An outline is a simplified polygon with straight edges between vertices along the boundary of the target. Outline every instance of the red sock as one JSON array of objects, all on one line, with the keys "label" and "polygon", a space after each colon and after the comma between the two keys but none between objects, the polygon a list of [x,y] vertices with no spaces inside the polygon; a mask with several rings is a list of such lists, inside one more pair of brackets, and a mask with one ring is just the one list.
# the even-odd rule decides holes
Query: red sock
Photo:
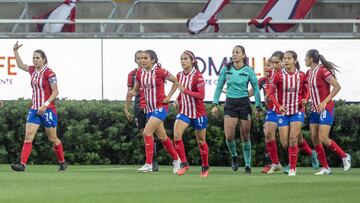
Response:
[{"label": "red sock", "polygon": [[274,140],[272,141],[271,141],[267,143],[266,144],[266,149],[273,164],[278,164],[280,163],[278,158],[277,147],[275,140]]},{"label": "red sock", "polygon": [[209,166],[208,159],[208,146],[206,142],[204,142],[204,143],[200,145],[200,144],[198,145],[199,147],[202,160],[202,166]]},{"label": "red sock", "polygon": [[62,144],[61,143],[58,145],[53,147],[53,151],[55,152],[59,163],[65,162],[63,148]]},{"label": "red sock", "polygon": [[298,156],[298,145],[292,147],[290,146],[288,149],[288,153],[289,159],[290,169],[295,169],[296,167]]},{"label": "red sock", "polygon": [[315,146],[315,151],[317,152],[317,156],[320,163],[321,163],[322,167],[329,168],[329,167],[326,157],[325,151],[322,144],[318,144],[320,145]]},{"label": "red sock", "polygon": [[187,162],[185,151],[185,149],[184,144],[182,140],[175,140],[174,143],[176,152],[177,152],[181,160],[181,162]]},{"label": "red sock", "polygon": [[168,138],[164,141],[162,141],[162,143],[164,147],[168,152],[172,158],[173,160],[177,160],[178,159],[178,155],[169,137],[166,137]]},{"label": "red sock", "polygon": [[23,147],[21,153],[21,163],[25,165],[26,165],[26,164],[28,160],[29,155],[31,154],[32,146],[32,142],[24,142]]},{"label": "red sock", "polygon": [[145,135],[144,138],[145,147],[146,161],[147,164],[152,164],[153,162],[154,145],[154,140],[153,136],[151,136]]},{"label": "red sock", "polygon": [[303,142],[298,144],[302,152],[304,152],[306,155],[311,156],[312,156],[312,151],[310,147],[305,139],[303,139]]},{"label": "red sock", "polygon": [[339,147],[335,141],[331,140],[331,142],[329,146],[327,146],[330,150],[334,152],[339,156],[341,157],[339,158],[345,158],[346,156],[345,152],[343,151],[341,147]]}]

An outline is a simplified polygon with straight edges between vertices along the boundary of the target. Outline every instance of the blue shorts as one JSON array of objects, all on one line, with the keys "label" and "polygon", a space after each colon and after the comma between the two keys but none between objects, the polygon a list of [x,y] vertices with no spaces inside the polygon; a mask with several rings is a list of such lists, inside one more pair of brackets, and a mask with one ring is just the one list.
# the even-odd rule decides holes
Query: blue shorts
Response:
[{"label": "blue shorts", "polygon": [[147,115],[146,115],[149,120],[151,118],[149,117],[154,117],[160,119],[162,121],[164,121],[165,120],[168,113],[167,109],[165,108],[157,108],[152,112],[147,113]]},{"label": "blue shorts", "polygon": [[192,119],[187,116],[183,114],[178,114],[175,118],[183,121],[187,123],[195,129],[198,130],[206,129],[207,128],[208,120],[206,116],[200,116],[202,117]]},{"label": "blue shorts", "polygon": [[43,115],[38,115],[37,112],[39,110],[30,109],[28,113],[27,119],[27,123],[30,123],[37,124],[46,128],[53,128],[57,126],[57,114],[52,111],[54,110],[50,109],[47,109]]},{"label": "blue shorts", "polygon": [[332,126],[334,119],[334,110],[332,110],[332,112],[327,111],[329,110],[325,110],[320,113],[321,112],[311,112],[310,115],[309,123],[311,124],[328,125]]},{"label": "blue shorts", "polygon": [[278,127],[290,126],[288,125],[292,122],[302,122],[303,124],[304,120],[304,114],[303,112],[299,112],[297,113],[296,113],[292,115],[279,115],[278,118]]},{"label": "blue shorts", "polygon": [[274,111],[273,110],[269,110],[266,112],[265,121],[265,122],[269,122],[278,123],[278,119],[279,115]]}]

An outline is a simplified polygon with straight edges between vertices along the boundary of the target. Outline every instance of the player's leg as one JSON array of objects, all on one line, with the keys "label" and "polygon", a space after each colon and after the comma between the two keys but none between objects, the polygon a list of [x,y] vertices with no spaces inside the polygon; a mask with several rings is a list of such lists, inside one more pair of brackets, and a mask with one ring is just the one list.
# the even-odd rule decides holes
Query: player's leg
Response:
[{"label": "player's leg", "polygon": [[36,110],[32,110],[30,109],[28,113],[26,127],[25,132],[25,136],[23,145],[20,158],[20,163],[16,163],[11,165],[11,168],[15,171],[25,171],[25,167],[27,163],[29,157],[31,153],[32,147],[32,143],[37,131],[41,124],[41,122]]},{"label": "player's leg", "polygon": [[137,170],[140,172],[149,172],[153,171],[153,164],[152,166],[153,161],[154,143],[154,139],[153,135],[156,129],[161,122],[162,124],[162,120],[159,119],[151,116],[151,113],[149,113],[149,120],[148,120],[144,129],[143,134],[145,149],[146,160],[144,165],[140,168]]},{"label": "player's leg", "polygon": [[251,120],[245,120],[241,119],[240,122],[240,133],[242,141],[243,157],[244,157],[245,165],[245,172],[246,174],[250,174],[251,172],[251,145],[250,136]]},{"label": "player's leg", "polygon": [[345,172],[349,170],[351,167],[351,156],[347,153],[345,153],[343,149],[333,140],[329,138],[330,129],[334,119],[334,112],[329,112],[328,110],[324,110],[320,115],[319,128],[319,133],[320,141],[329,149],[334,152],[341,158],[342,158],[344,170]]},{"label": "player's leg", "polygon": [[160,122],[157,126],[155,130],[155,133],[161,142],[164,147],[172,158],[173,160],[173,164],[174,168],[173,169],[173,173],[176,173],[180,168],[181,161],[177,153],[173,144],[170,139],[166,134],[165,128],[163,122]]},{"label": "player's leg", "polygon": [[284,165],[283,170],[285,174],[289,174],[288,173],[290,169],[288,157],[289,137],[289,117],[287,116],[279,115],[278,118],[278,123],[279,137],[280,143],[282,147],[283,156],[284,162],[283,167]]},{"label": "player's leg", "polygon": [[[296,174],[296,167],[298,156],[298,138],[301,130],[302,124],[302,122],[300,121],[292,121],[294,122],[290,122],[289,139],[289,151],[288,149],[290,167],[289,176],[295,176]],[[292,117],[294,116],[293,114]]]},{"label": "player's leg", "polygon": [[226,144],[229,150],[231,156],[232,162],[231,166],[233,171],[237,171],[239,166],[238,161],[238,156],[236,150],[236,143],[234,138],[235,134],[236,127],[238,122],[238,118],[236,117],[230,117],[229,115],[225,115],[224,118],[224,128],[225,134]]},{"label": "player's leg", "polygon": [[317,170],[319,167],[319,163],[316,151],[311,149],[305,138],[303,136],[301,130],[298,139],[298,144],[299,150],[305,154],[305,155],[309,156],[310,159],[312,164],[312,168],[315,170]]},{"label": "player's leg", "polygon": [[277,114],[273,111],[268,111],[268,112],[265,118],[264,131],[265,138],[265,142],[267,153],[268,153],[272,163],[271,166],[267,172],[267,173],[271,174],[282,169],[278,156],[276,140],[275,136],[277,127]]},{"label": "player's leg", "polygon": [[209,153],[208,145],[206,141],[206,130],[208,122],[208,121],[207,117],[203,117],[205,116],[198,118],[195,121],[193,126],[196,130],[196,138],[200,152],[201,157],[202,161],[202,166],[200,176],[203,177],[208,177],[209,173],[208,153]]},{"label": "player's leg", "polygon": [[183,134],[185,130],[189,125],[190,119],[186,116],[182,114],[178,114],[176,118],[177,118],[174,125],[174,141],[175,149],[179,156],[181,161],[180,168],[177,172],[178,175],[182,175],[189,169],[189,165],[186,158],[186,154],[184,144],[182,138]]}]

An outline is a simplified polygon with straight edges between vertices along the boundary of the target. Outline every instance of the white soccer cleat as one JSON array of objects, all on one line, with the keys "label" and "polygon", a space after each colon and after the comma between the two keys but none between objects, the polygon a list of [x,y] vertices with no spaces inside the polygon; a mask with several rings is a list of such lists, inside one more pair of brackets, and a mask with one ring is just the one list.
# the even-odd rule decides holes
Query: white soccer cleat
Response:
[{"label": "white soccer cleat", "polygon": [[346,157],[342,159],[343,163],[344,170],[345,172],[349,170],[351,167],[351,158],[350,154],[346,153]]},{"label": "white soccer cleat", "polygon": [[296,176],[296,169],[290,169],[288,175],[289,176]]},{"label": "white soccer cleat", "polygon": [[180,168],[181,161],[179,157],[178,159],[173,161],[173,173],[176,174],[177,172],[181,167]]},{"label": "white soccer cleat", "polygon": [[136,170],[139,172],[152,172],[153,171],[153,167],[152,164],[148,164],[146,163],[140,168]]},{"label": "white soccer cleat", "polygon": [[266,173],[269,174],[273,174],[277,171],[283,170],[282,169],[282,167],[280,163],[278,164],[272,164],[270,170]]},{"label": "white soccer cleat", "polygon": [[322,167],[320,171],[314,174],[317,175],[328,175],[332,174],[332,172],[330,168],[328,168]]}]

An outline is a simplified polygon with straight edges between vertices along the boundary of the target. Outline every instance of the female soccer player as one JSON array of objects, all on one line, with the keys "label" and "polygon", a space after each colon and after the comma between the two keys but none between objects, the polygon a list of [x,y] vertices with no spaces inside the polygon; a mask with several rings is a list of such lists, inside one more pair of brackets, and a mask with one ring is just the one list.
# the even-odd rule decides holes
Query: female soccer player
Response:
[{"label": "female soccer player", "polygon": [[[139,94],[135,96],[134,113],[135,119],[135,123],[138,129],[141,136],[143,135],[143,130],[144,130],[147,118],[146,117],[146,106],[144,94],[143,90],[140,86]],[[131,100],[132,98],[129,93],[130,93],[135,84],[135,79],[137,71],[142,68],[141,67],[142,55],[144,53],[142,50],[138,50],[135,54],[135,62],[137,63],[138,67],[131,71],[128,75],[128,80],[127,84],[128,88],[128,91],[124,108],[124,112],[126,117],[129,122],[133,122],[133,118],[132,116],[129,112],[129,108],[131,107]],[[158,165],[156,160],[157,156],[156,151],[156,141],[154,141],[153,165],[153,171],[158,171]]]},{"label": "female soccer player", "polygon": [[[275,111],[275,107],[273,102],[268,96],[266,92],[264,94],[265,98],[265,102],[267,109],[264,125],[264,133],[265,137],[266,149],[268,153],[272,163],[271,167],[267,173],[271,174],[282,169],[281,165],[278,158],[277,147],[275,136],[277,128],[278,116]],[[281,71],[282,67],[283,52],[279,51],[275,51],[270,58],[273,69],[269,70],[269,74],[266,78],[265,83],[261,86],[267,93],[266,89],[272,82],[275,74]],[[274,94],[274,92],[271,93]]]},{"label": "female soccer player", "polygon": [[47,66],[48,62],[45,53],[41,50],[35,50],[33,54],[33,66],[31,66],[24,64],[17,50],[23,45],[19,45],[17,41],[13,48],[16,59],[16,62],[19,68],[29,73],[31,77],[32,97],[32,105],[28,113],[26,125],[25,139],[21,153],[20,164],[12,164],[11,167],[14,171],[25,171],[25,167],[32,149],[32,142],[35,137],[37,131],[40,126],[43,126],[48,137],[49,141],[53,143],[53,149],[57,156],[59,164],[59,171],[64,171],[68,168],[65,162],[63,148],[61,141],[58,139],[56,130],[57,124],[57,113],[54,102],[55,99],[58,94],[57,79],[55,73]]},{"label": "female soccer player", "polygon": [[[272,82],[269,86],[268,98],[275,103],[274,104],[279,115],[278,118],[278,126],[283,146],[284,140],[289,140],[289,145],[288,150],[290,166],[289,176],[296,176],[296,166],[298,155],[298,139],[304,119],[304,106],[307,102],[309,95],[306,80],[306,75],[298,69],[299,65],[297,59],[297,54],[293,51],[286,51],[283,58],[284,68],[280,72],[276,73]],[[276,96],[272,92],[276,92]]]},{"label": "female soccer player", "polygon": [[[341,89],[340,85],[337,81],[335,75],[335,71],[338,71],[333,63],[328,61],[316,49],[311,49],[306,53],[305,64],[310,68],[307,72],[307,78],[310,88],[311,107],[310,122],[310,127],[311,137],[320,162],[322,166],[321,170],[314,175],[326,175],[332,173],[327,161],[325,152],[322,144],[323,144],[338,155],[342,160],[345,173],[351,168],[351,156],[343,151],[343,149],[337,145],[335,141],[329,138],[329,133],[334,120],[334,101],[332,100]],[[329,86],[333,87],[331,91]]]},{"label": "female soccer player", "polygon": [[183,134],[186,128],[190,125],[196,130],[196,138],[202,160],[202,167],[200,175],[202,177],[207,177],[209,173],[208,154],[208,146],[206,142],[206,137],[207,117],[204,103],[205,91],[205,84],[202,75],[198,69],[197,61],[193,52],[189,51],[184,51],[181,56],[181,65],[184,70],[177,74],[177,78],[179,81],[178,89],[181,91],[177,99],[178,107],[178,114],[174,126],[174,140],[175,148],[181,160],[181,168],[177,172],[178,175],[182,175],[190,168],[186,158],[185,148],[182,139]]},{"label": "female soccer player", "polygon": [[[173,166],[174,164],[173,172],[176,173],[179,168],[181,162],[175,149],[170,139],[166,134],[163,122],[167,116],[168,110],[168,104],[172,96],[177,88],[178,82],[175,76],[171,75],[168,71],[162,68],[158,61],[157,54],[152,50],[145,50],[142,59],[143,68],[137,71],[135,86],[131,92],[131,96],[136,96],[141,86],[143,88],[146,104],[146,111],[148,120],[144,129],[143,133],[145,145],[146,158],[146,162],[142,167],[137,170],[140,172],[148,172],[153,171],[153,161],[154,141],[153,134],[156,134],[162,143],[165,149],[166,149],[173,159]],[[169,94],[165,97],[164,86],[166,80],[170,80],[173,84]]]},{"label": "female soccer player", "polygon": [[[263,90],[263,93],[265,101],[265,105],[267,106],[267,101],[266,90],[265,90],[268,85],[268,79],[270,71],[273,72],[272,70],[273,68],[270,57],[269,59],[264,62],[263,73],[264,71],[264,76],[258,79],[259,91]],[[269,154],[265,147],[264,160],[264,166],[261,172],[262,173],[267,173],[271,168],[272,164]],[[249,92],[249,97],[253,96],[253,89],[250,89]],[[265,128],[263,125],[264,135],[265,133]]]},{"label": "female soccer player", "polygon": [[232,169],[237,172],[238,168],[238,156],[236,150],[236,144],[234,138],[236,128],[239,118],[240,120],[240,132],[243,143],[243,154],[245,162],[245,172],[250,175],[251,171],[251,145],[250,138],[251,118],[252,110],[248,90],[248,83],[250,82],[254,91],[257,113],[258,115],[261,108],[261,102],[257,78],[253,68],[252,68],[246,64],[246,55],[244,47],[237,45],[232,49],[232,62],[223,67],[220,73],[213,100],[212,116],[218,117],[218,108],[219,98],[226,81],[227,85],[226,98],[224,110],[224,126],[226,142],[232,157]]}]

